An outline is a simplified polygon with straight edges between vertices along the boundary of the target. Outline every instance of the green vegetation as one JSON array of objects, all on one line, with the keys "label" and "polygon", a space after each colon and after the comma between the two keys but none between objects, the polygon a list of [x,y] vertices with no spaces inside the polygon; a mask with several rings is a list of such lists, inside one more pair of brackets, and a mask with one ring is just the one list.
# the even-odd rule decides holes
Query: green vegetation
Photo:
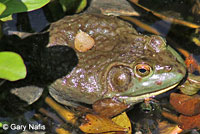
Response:
[{"label": "green vegetation", "polygon": [[[2,23],[5,21],[12,20],[12,14],[16,13],[25,12],[26,12],[38,9],[44,6],[50,2],[50,0],[0,0],[0,39],[3,35],[2,30]],[[0,78],[3,79],[11,81],[14,81],[25,78],[27,73],[25,65],[21,56],[16,53],[12,52],[6,52],[2,51],[4,52],[0,52]],[[87,2],[87,0],[57,0],[61,5],[63,9],[64,12],[71,10],[71,8],[75,9],[74,11],[77,13],[82,11],[86,6]]]},{"label": "green vegetation", "polygon": [[25,12],[30,11],[41,8],[42,7],[51,1],[49,0],[0,0],[0,20],[4,21],[6,20],[5,18],[13,14],[14,13]]},{"label": "green vegetation", "polygon": [[7,52],[3,51],[5,52],[0,52],[0,78],[5,79],[10,81],[14,81],[25,78],[26,74],[26,68],[22,59],[21,56],[13,52]]},{"label": "green vegetation", "polygon": [[[0,52],[0,77],[1,79],[5,79],[10,81],[14,81],[25,78],[26,76],[26,68],[22,59],[21,56],[16,53],[12,52]],[[5,21],[10,20],[12,19],[11,15],[15,13],[31,11],[42,7],[51,1],[49,0],[20,0],[0,0],[0,21]],[[0,32],[0,38],[2,36],[2,32]],[[0,31],[1,31],[1,25],[0,27]]]}]

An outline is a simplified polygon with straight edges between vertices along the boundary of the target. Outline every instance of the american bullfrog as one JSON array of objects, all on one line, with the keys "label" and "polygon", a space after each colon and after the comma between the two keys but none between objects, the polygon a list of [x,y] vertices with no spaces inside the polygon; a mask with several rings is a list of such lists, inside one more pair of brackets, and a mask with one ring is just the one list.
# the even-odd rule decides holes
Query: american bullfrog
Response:
[{"label": "american bullfrog", "polygon": [[[123,103],[129,107],[143,100],[143,99],[157,95],[167,91],[177,86],[184,77],[186,73],[186,68],[183,60],[181,57],[173,48],[166,44],[166,42],[162,37],[154,35],[143,35],[138,33],[129,23],[119,19],[116,17],[93,14],[78,14],[80,15],[67,16],[51,25],[48,31],[49,33],[49,42],[47,47],[57,46],[58,44],[67,46],[74,49],[78,58],[78,64],[73,68],[71,72],[53,82],[49,87],[50,94],[54,99],[63,104],[72,106],[79,103],[92,104],[100,100],[106,99],[108,98],[116,100]],[[85,52],[80,52],[74,48],[74,44],[75,36],[79,31],[83,31],[93,38],[95,42],[94,46],[89,50]]]},{"label": "american bullfrog", "polygon": [[[140,34],[133,28],[131,24],[113,16],[107,16],[99,14],[88,14],[85,13],[71,16],[67,16],[60,20],[51,24],[47,31],[29,36],[24,39],[15,39],[14,46],[6,45],[6,49],[1,47],[1,50],[6,51],[13,49],[23,57],[27,66],[28,74],[27,81],[20,83],[21,81],[16,82],[14,86],[18,88],[14,93],[24,100],[32,100],[30,97],[35,96],[34,101],[28,103],[30,104],[37,100],[42,91],[41,88],[39,93],[35,95],[26,95],[29,93],[27,88],[33,87],[33,85],[40,87],[48,86],[50,94],[53,98],[64,105],[77,107],[81,104],[91,104],[97,113],[110,108],[109,112],[109,117],[115,115],[138,102],[150,97],[163,93],[177,86],[185,76],[186,72],[186,67],[182,58],[173,48],[166,44],[166,42],[162,37],[154,35],[144,35]],[[76,49],[74,44],[76,36],[80,31],[88,34],[93,39],[95,43],[93,47],[85,52],[81,52]],[[31,72],[38,75],[30,76]],[[36,88],[32,92],[37,93]],[[9,84],[5,84],[2,86],[6,86]],[[30,50],[27,46],[32,48]]]}]

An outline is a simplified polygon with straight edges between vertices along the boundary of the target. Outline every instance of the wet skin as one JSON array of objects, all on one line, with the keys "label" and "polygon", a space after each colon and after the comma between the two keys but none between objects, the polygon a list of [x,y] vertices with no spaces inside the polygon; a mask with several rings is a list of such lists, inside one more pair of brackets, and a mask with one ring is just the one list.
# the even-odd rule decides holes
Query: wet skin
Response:
[{"label": "wet skin", "polygon": [[[74,49],[78,58],[78,63],[76,67],[74,67],[70,73],[63,77],[54,81],[49,87],[51,95],[59,102],[66,105],[73,104],[69,102],[92,104],[99,100],[106,98],[113,98],[130,106],[146,98],[160,94],[169,90],[177,86],[177,85],[184,77],[186,73],[186,68],[183,60],[179,54],[167,44],[163,38],[159,36],[153,35],[150,36],[139,34],[136,31],[130,24],[114,17],[99,15],[94,15],[82,14],[80,15],[68,16],[52,24],[49,29],[50,39],[48,46],[49,47],[57,45],[66,45]],[[95,41],[94,47],[86,52],[79,52],[74,47],[74,39],[79,30],[88,33]]]}]

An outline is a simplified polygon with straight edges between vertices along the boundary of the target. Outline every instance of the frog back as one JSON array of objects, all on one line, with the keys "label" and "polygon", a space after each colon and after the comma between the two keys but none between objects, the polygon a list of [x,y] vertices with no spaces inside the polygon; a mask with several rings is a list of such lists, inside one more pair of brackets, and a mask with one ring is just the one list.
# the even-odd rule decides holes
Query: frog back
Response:
[{"label": "frog back", "polygon": [[[134,55],[136,54],[134,50],[140,47],[140,43],[135,44],[136,37],[140,37],[134,28],[130,24],[119,19],[115,17],[105,16],[101,15],[83,14],[79,14],[81,15],[67,16],[51,25],[49,31],[50,38],[48,46],[49,47],[57,45],[66,45],[74,49],[77,55],[78,59],[78,63],[76,67],[68,74],[62,78],[55,81],[51,86],[50,94],[58,94],[62,99],[66,100],[70,100],[82,102],[90,104],[102,98],[104,94],[108,91],[106,79],[109,68],[115,64],[119,64],[124,63],[126,64],[131,63],[135,60]],[[90,35],[94,39],[95,43],[92,49],[91,49],[86,52],[80,52],[74,48],[74,44],[75,36],[80,30]]]}]

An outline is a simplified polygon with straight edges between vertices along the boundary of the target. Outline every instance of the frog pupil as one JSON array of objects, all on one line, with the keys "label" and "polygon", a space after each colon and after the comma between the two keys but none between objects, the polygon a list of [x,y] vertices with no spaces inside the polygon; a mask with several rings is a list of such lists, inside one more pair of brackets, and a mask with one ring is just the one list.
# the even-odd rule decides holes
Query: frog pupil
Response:
[{"label": "frog pupil", "polygon": [[139,70],[140,73],[145,73],[146,71],[146,69],[142,69],[144,68],[140,69]]}]

